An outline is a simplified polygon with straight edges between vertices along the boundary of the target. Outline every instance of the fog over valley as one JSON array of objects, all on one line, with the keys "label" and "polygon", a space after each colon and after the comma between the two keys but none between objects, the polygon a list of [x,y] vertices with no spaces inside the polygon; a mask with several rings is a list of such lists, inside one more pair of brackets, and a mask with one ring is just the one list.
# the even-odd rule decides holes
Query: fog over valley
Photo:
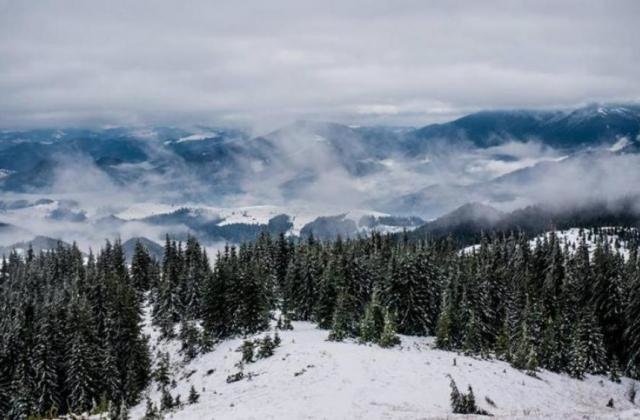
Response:
[{"label": "fog over valley", "polygon": [[270,228],[296,237],[314,232],[321,237],[353,236],[375,230],[389,232],[407,231],[469,203],[481,203],[505,212],[536,204],[559,208],[636,198],[640,172],[638,159],[640,108],[634,105],[592,105],[565,111],[496,111],[475,113],[450,122],[417,128],[370,126],[347,126],[331,122],[299,121],[256,137],[242,130],[210,127],[180,128],[148,127],[141,128],[5,130],[0,134],[1,200],[2,241],[5,247],[37,235],[78,242],[85,251],[109,238],[147,238],[161,243],[166,233],[183,237],[194,234],[211,245],[253,238],[277,216],[284,215]]}]

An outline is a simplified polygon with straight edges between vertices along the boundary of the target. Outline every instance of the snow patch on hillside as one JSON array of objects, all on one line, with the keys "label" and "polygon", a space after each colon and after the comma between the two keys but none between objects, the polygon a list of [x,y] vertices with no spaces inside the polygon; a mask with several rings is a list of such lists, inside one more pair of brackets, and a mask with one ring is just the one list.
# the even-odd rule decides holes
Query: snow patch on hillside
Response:
[{"label": "snow patch on hillside", "polygon": [[620,151],[630,144],[629,138],[625,137],[621,137],[621,138],[609,148],[609,151],[614,152]]},{"label": "snow patch on hillside", "polygon": [[146,202],[142,203],[136,203],[128,207],[124,210],[113,215],[124,220],[131,220],[140,219],[152,216],[173,212],[184,206],[180,205]]},{"label": "snow patch on hillside", "polygon": [[[218,344],[214,351],[200,356],[186,364],[182,364],[177,341],[157,341],[157,331],[147,328],[152,337],[153,353],[158,350],[170,353],[176,386],[169,392],[186,403],[190,388],[194,386],[201,396],[198,403],[181,407],[165,417],[177,419],[217,418],[224,419],[391,419],[446,418],[451,417],[449,377],[453,378],[460,389],[472,386],[479,406],[501,418],[594,418],[613,418],[638,416],[640,412],[627,400],[626,393],[632,381],[625,377],[620,384],[611,382],[604,376],[589,376],[581,382],[566,375],[541,371],[535,379],[501,361],[476,359],[449,352],[433,349],[433,338],[402,336],[402,346],[390,349],[350,342],[339,343],[326,341],[329,332],[317,329],[312,323],[294,322],[294,331],[279,331],[282,343],[273,356],[244,366],[245,376],[251,373],[251,378],[228,384],[225,378],[237,372],[241,355],[237,350],[244,339],[231,339]],[[145,399],[131,410],[131,418],[141,418],[145,411]],[[160,394],[155,383],[149,387],[148,397],[159,406]],[[611,397],[616,408],[605,407]],[[496,403],[490,406],[486,398]],[[263,337],[264,333],[251,338]]]},{"label": "snow patch on hillside", "polygon": [[176,142],[176,143],[180,143],[194,141],[200,141],[208,139],[213,139],[219,137],[219,134],[214,132],[208,132],[204,133],[198,133],[183,137],[179,138]]},{"label": "snow patch on hillside", "polygon": [[[115,214],[115,216],[124,220],[133,220],[142,219],[151,216],[171,213],[182,208],[188,208],[223,219],[217,224],[221,226],[232,224],[267,224],[273,217],[283,214],[288,215],[293,226],[286,234],[299,236],[302,228],[307,224],[322,216],[334,216],[341,213],[338,208],[334,211],[320,211],[300,206],[288,206],[264,205],[237,207],[218,207],[199,204],[183,204],[145,203],[137,203]],[[363,216],[382,217],[388,214],[366,209],[356,209],[345,212],[345,219],[351,219],[358,225]],[[402,227],[378,225],[375,230],[389,232],[402,231]],[[361,227],[364,234],[369,230]]]},{"label": "snow patch on hillside", "polygon": [[[589,236],[588,230],[579,228],[571,228],[566,230],[556,231],[554,232],[559,241],[562,248],[567,244],[570,252],[574,252],[580,243],[580,231],[583,230],[586,235],[586,244],[592,256],[597,244],[595,235]],[[629,254],[629,244],[614,233],[614,227],[604,227],[599,229],[606,239],[609,244],[613,252],[617,252],[626,260]],[[542,240],[546,237],[548,239],[552,232],[548,232],[529,241],[529,244],[532,249],[536,247],[538,240]],[[478,243],[464,248],[459,253],[471,253],[479,250],[480,246]]]},{"label": "snow patch on hillside", "polygon": [[9,169],[4,169],[0,168],[0,179],[6,178],[7,177],[13,173],[15,171],[7,170]]},{"label": "snow patch on hillside", "polygon": [[[629,254],[629,244],[612,231],[616,228],[610,227],[604,227],[599,229],[613,251],[618,253],[626,260]],[[560,241],[561,247],[568,245],[570,251],[574,251],[580,244],[580,228],[571,228],[571,229],[554,232]],[[592,256],[597,244],[595,235],[589,237],[588,230],[583,230],[586,235],[586,240],[585,242]],[[549,232],[530,241],[530,245],[534,248],[537,239],[544,239],[545,235],[548,239],[551,233]]]}]

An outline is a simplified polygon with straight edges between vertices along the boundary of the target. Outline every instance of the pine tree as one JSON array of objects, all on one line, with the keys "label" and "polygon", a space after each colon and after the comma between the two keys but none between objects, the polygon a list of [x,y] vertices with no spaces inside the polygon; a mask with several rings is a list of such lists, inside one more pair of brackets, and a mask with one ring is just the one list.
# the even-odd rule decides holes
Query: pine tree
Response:
[{"label": "pine tree", "polygon": [[215,265],[214,272],[208,275],[206,282],[203,300],[203,311],[204,327],[205,331],[210,331],[213,337],[218,338],[224,338],[231,334],[234,310],[231,302],[229,289],[231,284],[232,266],[231,256],[228,249],[224,255],[218,254]]},{"label": "pine tree", "polygon": [[334,312],[332,327],[328,339],[331,341],[342,341],[346,338],[352,336],[352,331],[351,327],[352,319],[348,311],[344,294],[340,294],[337,301],[336,308]]},{"label": "pine tree", "polygon": [[609,378],[612,382],[619,383],[621,382],[620,377],[619,367],[619,363],[616,357],[615,356],[611,362],[611,364],[609,372]]},{"label": "pine tree", "polygon": [[242,345],[240,349],[242,353],[242,362],[245,363],[252,363],[254,360],[254,348],[255,346],[253,341],[249,340],[245,340]]},{"label": "pine tree", "polygon": [[314,317],[320,328],[327,329],[331,328],[336,305],[337,291],[337,285],[343,283],[340,259],[341,255],[332,255],[325,270],[324,271],[320,280],[318,296],[314,311]]},{"label": "pine tree", "polygon": [[169,385],[170,381],[170,360],[169,353],[160,353],[158,358],[158,362],[157,367],[154,374],[155,379],[158,383],[160,388],[163,388]]},{"label": "pine tree", "polygon": [[182,343],[180,351],[184,354],[185,361],[189,361],[193,359],[197,356],[198,352],[198,346],[200,342],[200,335],[198,329],[194,325],[192,321],[182,320],[179,337]]},{"label": "pine tree", "polygon": [[379,302],[377,289],[375,290],[369,303],[366,307],[364,317],[361,319],[359,329],[359,339],[364,342],[377,342],[379,341],[385,326],[385,314]]},{"label": "pine tree", "polygon": [[435,275],[428,264],[422,262],[415,256],[407,253],[406,255],[399,255],[396,262],[391,265],[384,292],[386,306],[392,311],[398,315],[398,331],[404,334],[426,334],[435,332],[435,321],[430,315],[431,311],[437,312],[437,308],[431,308],[432,300],[430,294],[434,293],[431,289],[435,287],[434,282],[436,282]]},{"label": "pine tree", "polygon": [[577,378],[582,378],[585,373],[589,373],[598,374],[606,372],[607,368],[606,363],[606,353],[603,342],[603,337],[599,330],[595,316],[590,311],[585,310],[573,334],[571,345],[570,360],[568,369],[570,374]]},{"label": "pine tree", "polygon": [[276,345],[269,335],[267,335],[260,341],[257,355],[259,359],[260,358],[267,358],[273,355]]},{"label": "pine tree", "polygon": [[165,388],[162,389],[160,404],[160,410],[164,412],[170,410],[176,405],[172,396],[169,391]]},{"label": "pine tree", "polygon": [[624,337],[627,344],[628,352],[628,360],[627,371],[635,377],[640,376],[640,286],[640,270],[632,271],[633,276],[629,281],[630,284],[628,302],[625,310],[626,328]]},{"label": "pine tree", "polygon": [[53,335],[55,329],[47,313],[53,308],[46,306],[42,312],[36,338],[36,346],[34,350],[34,357],[33,361],[35,377],[36,412],[42,414],[53,411],[57,412],[61,406],[58,385],[59,381],[57,361],[53,346],[55,339]]},{"label": "pine tree", "polygon": [[131,262],[131,281],[136,290],[141,294],[148,290],[155,281],[155,279],[153,279],[152,260],[147,250],[140,241],[136,241],[134,251]]},{"label": "pine tree", "polygon": [[146,403],[146,407],[145,416],[144,414],[143,420],[158,420],[162,418],[158,411],[157,407],[155,405],[151,400],[147,398]]},{"label": "pine tree", "polygon": [[76,412],[80,413],[91,408],[96,391],[97,372],[96,349],[94,345],[93,328],[91,322],[91,313],[86,301],[81,298],[76,298],[72,301],[70,310],[71,336],[67,352],[68,356],[67,387],[69,394],[70,407]]},{"label": "pine tree", "polygon": [[396,345],[400,344],[400,339],[396,333],[396,328],[394,318],[387,309],[384,318],[384,326],[380,337],[377,343],[382,347],[392,347]]}]

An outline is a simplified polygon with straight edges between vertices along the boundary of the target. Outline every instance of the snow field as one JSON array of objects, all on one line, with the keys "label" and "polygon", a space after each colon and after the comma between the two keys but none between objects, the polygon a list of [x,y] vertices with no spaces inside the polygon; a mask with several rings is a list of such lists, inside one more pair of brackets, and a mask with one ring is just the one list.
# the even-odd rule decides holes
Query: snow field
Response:
[{"label": "snow field", "polygon": [[[294,322],[294,331],[278,331],[283,342],[272,357],[244,365],[245,376],[251,374],[251,378],[228,384],[225,378],[239,370],[236,366],[242,355],[236,351],[243,342],[242,338],[228,340],[218,344],[214,350],[183,365],[177,341],[161,341],[158,347],[171,353],[172,371],[178,386],[170,391],[174,397],[179,394],[185,404],[192,384],[200,394],[200,401],[166,414],[165,418],[182,419],[427,419],[466,418],[451,414],[449,376],[455,380],[459,389],[466,392],[468,385],[472,385],[478,406],[501,418],[632,418],[640,414],[626,396],[632,380],[624,378],[620,384],[613,383],[604,376],[589,376],[581,381],[564,375],[543,371],[535,378],[513,368],[507,363],[494,360],[481,360],[433,348],[433,337],[402,337],[402,345],[391,349],[351,342],[338,343],[326,341],[328,333],[307,322]],[[138,419],[145,414],[145,400],[131,410],[131,419]],[[149,397],[159,406],[160,394],[154,382],[149,388]],[[615,409],[605,407],[611,397],[614,401]],[[148,328],[152,336],[152,344],[156,343],[157,333]],[[264,337],[265,332],[251,338]],[[495,402],[493,407],[485,398]]]}]

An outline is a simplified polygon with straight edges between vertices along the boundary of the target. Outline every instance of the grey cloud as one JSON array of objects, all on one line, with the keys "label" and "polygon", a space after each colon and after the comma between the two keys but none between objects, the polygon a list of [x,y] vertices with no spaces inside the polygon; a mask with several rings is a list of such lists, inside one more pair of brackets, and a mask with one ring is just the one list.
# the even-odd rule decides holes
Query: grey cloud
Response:
[{"label": "grey cloud", "polygon": [[297,118],[321,118],[354,123],[426,124],[480,108],[567,106],[592,101],[635,100],[640,98],[638,74],[640,29],[636,21],[640,8],[637,1],[541,1],[457,2],[389,1],[313,2],[288,0],[275,2],[193,1],[37,1],[0,0],[0,126],[182,123],[250,124],[261,128]]}]

